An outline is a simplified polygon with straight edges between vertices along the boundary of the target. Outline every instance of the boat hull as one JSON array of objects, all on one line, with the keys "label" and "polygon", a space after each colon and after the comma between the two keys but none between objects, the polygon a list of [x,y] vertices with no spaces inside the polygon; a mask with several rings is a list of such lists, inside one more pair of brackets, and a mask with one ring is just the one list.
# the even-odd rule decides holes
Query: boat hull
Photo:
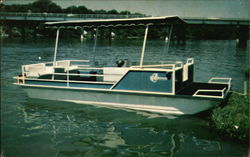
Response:
[{"label": "boat hull", "polygon": [[200,98],[188,96],[183,96],[161,95],[153,94],[131,93],[119,92],[109,91],[87,90],[68,89],[64,88],[65,89],[56,88],[42,87],[22,86],[27,93],[29,98],[52,100],[70,102],[100,106],[112,108],[120,108],[143,111],[154,112],[163,114],[184,115],[184,114],[189,115],[195,114],[209,109],[214,107],[221,103],[222,99],[216,99]]}]

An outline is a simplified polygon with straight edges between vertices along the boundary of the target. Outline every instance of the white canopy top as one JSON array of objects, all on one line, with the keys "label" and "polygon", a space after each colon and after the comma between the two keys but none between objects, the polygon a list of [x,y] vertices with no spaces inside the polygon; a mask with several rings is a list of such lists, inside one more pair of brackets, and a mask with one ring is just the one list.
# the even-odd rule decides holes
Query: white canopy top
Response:
[{"label": "white canopy top", "polygon": [[95,27],[109,27],[128,26],[136,26],[155,25],[164,25],[181,24],[185,24],[185,22],[177,16],[162,16],[160,17],[152,17],[136,18],[116,19],[108,19],[88,20],[77,20],[71,21],[51,22],[47,22],[44,24],[48,27],[53,27],[57,28],[62,27],[90,27],[88,28]]}]

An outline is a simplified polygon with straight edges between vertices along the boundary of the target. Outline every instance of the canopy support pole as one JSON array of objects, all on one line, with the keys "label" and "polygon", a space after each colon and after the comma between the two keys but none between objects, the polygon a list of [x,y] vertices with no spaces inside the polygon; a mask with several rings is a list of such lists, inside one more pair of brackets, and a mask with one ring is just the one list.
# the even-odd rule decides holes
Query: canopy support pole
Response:
[{"label": "canopy support pole", "polygon": [[169,37],[167,45],[167,51],[166,52],[168,53],[169,48],[171,40],[172,35],[173,25],[171,25],[168,32],[169,36]]},{"label": "canopy support pole", "polygon": [[145,49],[147,38],[149,25],[146,25],[146,27],[145,31],[143,44],[141,56],[140,63],[140,68],[142,68],[143,64],[144,57]]},{"label": "canopy support pole", "polygon": [[[53,68],[55,68],[56,64],[57,51],[58,47],[58,46],[59,32],[60,28],[57,28],[56,37],[55,47],[54,51],[54,55]],[[52,80],[54,80],[54,73],[52,76]]]},{"label": "canopy support pole", "polygon": [[53,67],[57,66],[56,65],[56,60],[57,54],[58,44],[59,34],[59,30],[60,28],[57,29],[56,38],[55,47],[54,52],[54,56]]},{"label": "canopy support pole", "polygon": [[96,63],[95,59],[96,55],[96,48],[98,36],[99,31],[98,33],[99,30],[97,26],[96,31],[95,38],[94,41],[95,39],[94,44],[93,50],[94,58],[93,60],[95,66]]},{"label": "canopy support pole", "polygon": [[80,51],[82,54],[83,50],[83,46],[84,34],[84,27],[80,27],[81,31],[80,40],[81,44],[80,42]]}]

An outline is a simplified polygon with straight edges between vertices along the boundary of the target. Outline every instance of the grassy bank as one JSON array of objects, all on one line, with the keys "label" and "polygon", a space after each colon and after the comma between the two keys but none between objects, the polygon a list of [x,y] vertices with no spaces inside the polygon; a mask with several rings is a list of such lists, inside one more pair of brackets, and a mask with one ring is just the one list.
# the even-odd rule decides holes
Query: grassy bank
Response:
[{"label": "grassy bank", "polygon": [[212,111],[212,117],[213,124],[223,135],[228,136],[235,139],[248,142],[249,140],[250,119],[249,116],[249,96],[250,95],[246,96],[236,93],[232,93],[231,97],[229,98],[228,103],[226,106],[217,108]]}]

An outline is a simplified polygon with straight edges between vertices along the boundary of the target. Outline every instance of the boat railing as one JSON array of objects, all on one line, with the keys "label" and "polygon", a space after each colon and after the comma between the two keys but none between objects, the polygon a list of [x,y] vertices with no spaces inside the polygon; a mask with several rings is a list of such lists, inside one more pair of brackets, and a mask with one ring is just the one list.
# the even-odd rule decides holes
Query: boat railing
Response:
[{"label": "boat railing", "polygon": [[194,58],[187,58],[187,59],[186,63],[189,64],[194,64]]},{"label": "boat railing", "polygon": [[[85,64],[90,62],[88,61],[90,60],[59,60],[61,61],[56,61],[56,66],[60,65],[62,63],[66,64],[64,63],[66,63],[70,65],[88,66],[90,66]],[[29,67],[35,66],[39,65],[52,66],[53,66],[53,62],[42,62],[44,63],[40,63],[32,64],[24,65],[22,66]],[[76,64],[77,63],[79,64]]]},{"label": "boat railing", "polygon": [[122,75],[120,74],[113,73],[111,74],[90,74],[92,73],[88,74],[81,74],[69,73],[69,71],[65,72],[67,73],[52,73],[52,75],[56,75],[67,76],[88,76],[89,77],[94,76],[99,77],[103,77],[107,75]]},{"label": "boat railing", "polygon": [[[65,72],[67,73],[49,73],[54,77],[47,79],[43,79],[31,77],[28,77],[26,76],[26,72],[23,72],[23,76],[19,77],[17,77],[18,81],[18,83],[23,84],[25,84],[26,79],[27,80],[44,81],[67,82],[67,86],[69,86],[69,83],[73,82],[82,83],[90,82],[95,83],[115,83],[111,81],[101,81],[106,75],[115,76],[113,75],[122,76],[119,74],[87,74],[83,74],[69,73],[69,71]],[[72,79],[70,78],[75,76],[82,77],[99,77],[100,79],[100,81],[93,81],[77,80]],[[59,79],[55,76],[64,76],[64,79]],[[26,77],[23,77],[24,76]]]},{"label": "boat railing", "polygon": [[[201,97],[216,98],[224,98],[225,95],[227,90],[225,89],[227,88],[224,88],[221,90],[205,89],[200,89],[195,92],[192,96]],[[208,93],[213,93],[211,94],[206,94]],[[219,94],[216,94],[217,93]]]},{"label": "boat railing", "polygon": [[[208,82],[208,83],[215,84],[224,84],[228,85],[227,89],[226,87],[221,90],[207,89],[198,89],[193,95],[193,96],[206,97],[223,98],[224,98],[224,96],[228,93],[231,88],[231,84],[232,78],[228,78],[216,77],[212,77]],[[215,92],[220,93],[219,96],[211,94],[206,94],[207,93],[217,93]],[[204,93],[205,92],[205,95]]]},{"label": "boat railing", "polygon": [[[106,68],[86,67],[87,66],[79,67],[76,69],[85,71],[85,69],[87,73],[71,73],[69,69],[65,69],[65,71],[61,73],[60,72],[48,71],[47,69],[46,74],[44,71],[45,63],[40,63],[38,64],[34,64],[30,67],[39,66],[40,66],[40,69],[36,69],[33,71],[26,71],[31,69],[27,69],[27,64],[26,66],[22,66],[22,76],[17,78],[19,83],[24,84],[25,84],[25,80],[29,80],[46,81],[52,81],[67,82],[68,86],[70,82],[87,83],[85,82],[105,83],[113,83],[117,81],[127,72],[129,68],[108,67]],[[94,81],[77,80],[72,79],[72,77],[94,77],[98,78]],[[50,75],[53,77],[44,79],[38,77],[44,75]],[[91,73],[91,71],[101,71],[101,73]],[[62,76],[60,80],[59,78],[55,76]],[[77,61],[82,61],[80,60],[74,60]]]},{"label": "boat railing", "polygon": [[87,67],[90,65],[85,63],[89,63],[89,60],[59,60],[61,61],[56,61],[56,63],[54,66],[53,62],[49,62],[39,63],[35,64],[23,65],[23,68],[22,68],[24,72],[35,73],[46,72],[46,70],[50,69],[50,74],[52,69],[53,70],[55,68],[64,68],[68,70],[69,69],[80,67]]},{"label": "boat railing", "polygon": [[228,78],[216,77],[212,77],[208,82],[208,83],[219,84],[227,84],[228,86],[227,93],[231,88],[231,86],[232,78]]},{"label": "boat railing", "polygon": [[[131,68],[158,68],[172,70],[178,70],[184,67],[185,63],[184,65],[182,61],[178,61],[165,64],[164,65],[164,61],[163,60],[161,64],[148,65],[144,65],[140,66],[141,65],[131,66]],[[192,58],[188,58],[186,61],[186,65],[189,65],[194,64],[194,59]]]},{"label": "boat railing", "polygon": [[208,82],[208,83],[212,83],[225,84],[231,84],[232,78],[226,78],[216,77],[212,77]]},{"label": "boat railing", "polygon": [[152,65],[148,65],[138,66],[140,65],[135,66],[131,66],[131,68],[138,68],[142,69],[149,68],[157,68],[170,70],[174,70],[174,69],[179,67],[177,66],[181,64],[179,63],[177,64],[162,64]]}]

